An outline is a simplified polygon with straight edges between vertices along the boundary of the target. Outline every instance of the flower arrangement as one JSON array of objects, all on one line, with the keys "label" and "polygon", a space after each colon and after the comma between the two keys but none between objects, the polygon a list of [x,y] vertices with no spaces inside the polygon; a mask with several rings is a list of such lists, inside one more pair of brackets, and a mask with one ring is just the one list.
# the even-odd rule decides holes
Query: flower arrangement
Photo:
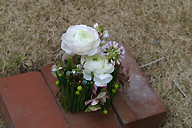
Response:
[{"label": "flower arrangement", "polygon": [[111,41],[107,42],[109,35],[107,31],[104,26],[98,27],[100,26],[96,23],[93,28],[85,25],[80,25],[70,26],[66,32],[62,35],[61,40],[61,47],[65,52],[63,61],[58,62],[51,68],[53,76],[57,77],[59,81],[56,81],[56,84],[59,89],[57,95],[60,94],[60,98],[61,106],[67,111],[74,113],[84,109],[86,113],[87,112],[96,111],[102,109],[104,114],[107,114],[107,108],[109,108],[116,92],[120,87],[117,83],[117,80],[122,59],[124,59],[125,51],[124,46],[120,45],[115,41]]}]

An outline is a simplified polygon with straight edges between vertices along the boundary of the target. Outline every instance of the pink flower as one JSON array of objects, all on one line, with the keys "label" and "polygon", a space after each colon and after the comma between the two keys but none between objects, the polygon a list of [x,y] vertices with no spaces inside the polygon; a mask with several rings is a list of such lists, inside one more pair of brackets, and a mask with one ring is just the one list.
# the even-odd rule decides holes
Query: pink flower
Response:
[{"label": "pink flower", "polygon": [[95,95],[97,90],[97,85],[94,84],[92,91]]},{"label": "pink flower", "polygon": [[96,98],[89,100],[85,102],[85,105],[88,105],[90,102],[92,106],[94,106],[98,104],[100,100],[103,105],[105,103],[107,98],[111,98],[107,95],[107,92],[100,92],[97,96]]},{"label": "pink flower", "polygon": [[125,50],[124,48],[123,45],[118,46],[120,45],[115,41],[111,42],[113,41],[110,41],[108,42],[104,45],[102,47],[102,51],[109,60],[110,63],[114,65],[117,64],[119,65],[122,60],[123,58],[124,60]]}]

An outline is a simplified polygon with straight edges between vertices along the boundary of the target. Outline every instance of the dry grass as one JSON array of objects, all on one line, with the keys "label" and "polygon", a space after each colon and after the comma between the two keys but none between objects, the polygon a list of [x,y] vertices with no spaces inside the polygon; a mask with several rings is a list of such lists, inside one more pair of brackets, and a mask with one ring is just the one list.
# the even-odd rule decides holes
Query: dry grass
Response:
[{"label": "dry grass", "polygon": [[[39,67],[50,63],[55,60],[55,56],[59,54],[60,50],[60,40],[61,34],[65,32],[70,25],[81,24],[85,24],[91,26],[96,22],[100,24],[105,25],[109,32],[111,40],[115,40],[119,42],[125,42],[133,56],[139,65],[145,64],[162,57],[166,57],[162,60],[149,66],[142,68],[143,71],[158,95],[166,107],[168,112],[164,125],[165,128],[188,128],[192,126],[192,104],[190,103],[192,98],[192,12],[192,3],[188,0],[120,0],[96,0],[92,1],[86,0],[74,0],[72,1],[62,0],[0,0],[0,67],[1,77],[8,76],[35,70],[39,70]],[[185,98],[173,82],[174,79],[177,82],[189,98]],[[22,60],[23,55],[27,55],[28,60]]]}]

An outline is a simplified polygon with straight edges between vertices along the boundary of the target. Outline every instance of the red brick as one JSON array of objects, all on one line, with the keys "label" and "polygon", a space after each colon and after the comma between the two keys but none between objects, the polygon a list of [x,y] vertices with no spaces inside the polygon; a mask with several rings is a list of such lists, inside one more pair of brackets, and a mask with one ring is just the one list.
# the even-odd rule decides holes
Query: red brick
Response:
[{"label": "red brick", "polygon": [[83,111],[73,114],[69,112],[65,113],[65,111],[61,106],[59,101],[59,97],[55,97],[58,90],[56,87],[55,82],[57,79],[58,78],[54,78],[51,73],[51,66],[54,64],[52,64],[45,66],[41,67],[41,69],[42,73],[51,89],[54,96],[57,100],[58,103],[60,107],[63,112],[63,114],[69,124],[71,128],[119,128],[121,127],[119,122],[117,118],[115,113],[111,107],[108,110],[108,114],[106,115],[102,114],[102,113],[103,112],[99,111],[94,112],[86,113]]},{"label": "red brick", "polygon": [[15,128],[13,127],[20,128],[67,128],[69,127],[67,123],[64,118],[60,109],[56,103],[44,79],[41,74],[42,73],[36,72],[32,72],[30,73],[26,73],[18,75],[0,79],[0,111],[6,124],[7,128]]},{"label": "red brick", "polygon": [[140,69],[136,62],[131,55],[127,49],[126,50],[126,55],[124,60],[123,61],[124,68],[129,68],[130,82],[130,89],[126,92],[121,92],[119,91],[115,97],[113,104],[113,106],[123,127],[128,128],[156,128],[162,125],[164,121],[166,114],[166,109],[159,98],[156,94],[153,89],[150,85],[147,79]]},{"label": "red brick", "polygon": [[[27,73],[0,79],[0,110],[6,123],[8,128],[17,127],[35,127],[47,128],[56,127],[68,127],[67,123],[68,122],[71,128],[75,128],[106,127],[121,127],[112,108],[109,108],[109,114],[104,115],[99,111],[90,113],[80,112],[75,114],[69,113],[65,113],[55,95],[58,90],[56,87],[55,82],[57,79],[51,75],[50,70],[51,65],[46,66],[42,67],[42,72],[53,94],[53,97],[40,73],[36,72]],[[164,119],[166,115],[166,110],[159,98],[151,87],[148,81],[130,54],[127,49],[125,60],[123,62],[126,68],[129,68],[130,80],[130,89],[126,92],[118,92],[113,103],[113,106],[121,123],[122,127],[137,128],[154,128],[159,126],[163,124]],[[55,102],[54,97],[59,105],[60,110]],[[67,121],[63,118],[63,114]],[[61,113],[60,108],[62,111]]]},{"label": "red brick", "polygon": [[[123,92],[119,91],[116,95],[113,103],[113,107],[115,111],[122,126],[122,127],[127,128],[155,128],[161,126],[163,123],[167,112],[166,109],[159,98],[156,94],[143,73],[142,72],[136,62],[127,49],[126,50],[126,54],[125,58],[123,62],[124,68],[129,68],[130,82],[130,88],[127,92]],[[50,72],[50,67],[51,69],[52,64],[51,64],[41,68],[42,72],[54,95],[56,95],[58,89],[56,88],[55,81],[58,79],[53,77]],[[64,114],[65,117],[71,126],[76,126],[76,120],[79,120],[85,123],[82,124],[87,124],[83,121],[88,119],[83,116],[82,117],[83,113],[84,112],[76,114],[75,115],[74,117],[71,113]],[[90,114],[94,114],[92,113],[87,113]],[[58,102],[58,97],[57,100]]]}]

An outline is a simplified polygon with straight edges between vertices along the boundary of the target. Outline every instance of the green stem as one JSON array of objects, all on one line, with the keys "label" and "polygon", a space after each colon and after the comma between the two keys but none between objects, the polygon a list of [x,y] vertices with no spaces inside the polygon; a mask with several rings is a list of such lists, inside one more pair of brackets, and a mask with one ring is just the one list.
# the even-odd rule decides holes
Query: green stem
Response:
[{"label": "green stem", "polygon": [[113,102],[115,93],[112,92],[111,96],[110,100],[111,98],[111,104]]},{"label": "green stem", "polygon": [[80,101],[80,110],[83,109],[85,102],[85,98],[87,90],[87,82],[88,81],[84,80],[82,82],[83,87]]},{"label": "green stem", "polygon": [[57,71],[55,71],[55,73],[59,81],[59,77]]},{"label": "green stem", "polygon": [[70,93],[69,104],[69,111],[72,112],[73,103],[73,99],[75,98],[73,98],[75,94],[74,95],[74,90],[73,89],[74,85],[75,84],[71,85]]},{"label": "green stem", "polygon": [[113,80],[115,84],[116,82],[118,77],[119,69],[120,65],[115,65],[115,69],[112,75],[113,75],[113,79],[112,82]]},{"label": "green stem", "polygon": [[68,105],[67,107],[69,98],[69,93],[70,79],[70,71],[68,71],[66,72],[66,76],[67,80],[66,78],[66,83],[64,87],[64,104],[63,102],[64,106],[63,104],[64,109],[67,109]]},{"label": "green stem", "polygon": [[61,102],[61,106],[64,107],[64,93],[65,95],[64,90],[64,86],[65,85],[61,84],[62,90],[62,97]]},{"label": "green stem", "polygon": [[77,113],[79,110],[79,102],[80,96],[81,95],[77,96]]},{"label": "green stem", "polygon": [[66,73],[66,77],[69,81],[70,80],[70,76],[71,72],[69,71],[67,71]]},{"label": "green stem", "polygon": [[89,84],[89,86],[88,99],[92,98],[91,97],[92,91],[94,83],[95,82],[90,81]]},{"label": "green stem", "polygon": [[65,87],[64,88],[64,107],[63,105],[64,109],[66,109],[68,100],[68,94],[69,96],[68,92],[69,94],[68,89],[69,85],[70,87],[70,82],[71,81],[67,80],[67,83]]},{"label": "green stem", "polygon": [[82,95],[83,89],[82,90],[82,91],[79,96],[78,99],[77,104],[78,108],[77,106],[78,111],[81,110],[81,104],[80,103]]},{"label": "green stem", "polygon": [[85,102],[88,98],[88,88],[89,90],[88,81],[85,85],[85,92],[84,97],[85,97],[84,102],[85,104]]},{"label": "green stem", "polygon": [[108,98],[105,104],[106,108],[109,108],[111,104],[112,100],[113,102],[114,97],[114,93],[112,93],[112,87],[113,83],[116,83],[118,76],[119,69],[120,65],[116,65],[115,68],[114,72],[112,73],[113,77],[113,78],[110,82],[107,87],[107,90],[110,96],[109,100]]},{"label": "green stem", "polygon": [[[76,94],[74,93],[73,96],[74,94],[73,100],[72,113],[75,113],[77,110],[77,105]],[[75,91],[74,88],[75,88],[74,86],[73,89],[75,93]]]},{"label": "green stem", "polygon": [[69,56],[67,61],[66,70],[67,71],[71,71],[72,67],[71,69],[72,58],[73,57]]},{"label": "green stem", "polygon": [[62,100],[62,94],[60,94],[59,102],[63,101]]},{"label": "green stem", "polygon": [[107,109],[108,108],[109,108],[111,103],[112,93],[112,81],[108,84],[107,89],[107,90],[109,94],[110,98],[108,99],[107,100],[105,104],[107,105],[105,105]]}]

